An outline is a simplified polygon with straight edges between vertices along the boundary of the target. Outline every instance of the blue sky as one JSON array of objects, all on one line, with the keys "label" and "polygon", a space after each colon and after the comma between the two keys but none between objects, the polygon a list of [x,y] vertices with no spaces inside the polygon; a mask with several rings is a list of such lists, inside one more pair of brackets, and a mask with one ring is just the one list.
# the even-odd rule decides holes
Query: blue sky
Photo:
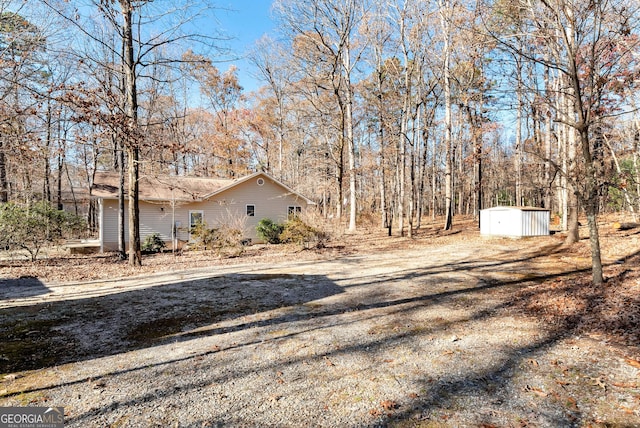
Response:
[{"label": "blue sky", "polygon": [[[225,10],[216,10],[216,16],[224,33],[233,38],[228,43],[234,54],[241,57],[245,55],[257,39],[261,38],[266,33],[271,33],[274,27],[274,23],[270,18],[272,0],[218,0],[217,5]],[[240,82],[247,92],[257,89],[261,84],[250,75],[253,71],[249,62],[242,58],[238,60],[233,60],[229,63],[219,63],[218,68],[222,71],[227,70],[230,64],[238,66],[238,74]]]}]

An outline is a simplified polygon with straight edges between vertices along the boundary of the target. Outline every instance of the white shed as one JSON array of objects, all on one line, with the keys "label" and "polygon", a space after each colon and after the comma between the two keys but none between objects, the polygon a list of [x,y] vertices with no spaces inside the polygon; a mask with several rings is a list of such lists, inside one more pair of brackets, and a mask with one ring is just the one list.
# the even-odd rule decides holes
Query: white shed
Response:
[{"label": "white shed", "polygon": [[550,211],[547,209],[532,207],[497,206],[492,208],[481,210],[480,215],[480,235],[487,236],[525,237],[532,236],[545,236],[549,235],[550,215]]}]

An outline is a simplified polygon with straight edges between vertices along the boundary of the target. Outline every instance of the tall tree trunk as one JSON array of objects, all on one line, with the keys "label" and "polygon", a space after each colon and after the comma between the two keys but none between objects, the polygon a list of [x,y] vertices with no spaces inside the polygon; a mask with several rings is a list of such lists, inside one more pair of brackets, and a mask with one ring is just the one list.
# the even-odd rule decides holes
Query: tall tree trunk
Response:
[{"label": "tall tree trunk", "polygon": [[636,189],[636,200],[638,212],[640,212],[640,163],[638,160],[639,155],[640,127],[640,120],[636,119],[634,120],[635,128],[633,140],[633,162],[635,174]]},{"label": "tall tree trunk", "polygon": [[139,162],[139,149],[136,147],[129,147],[128,152],[129,187],[128,192],[129,236],[129,264],[133,266],[141,266],[142,262],[141,253],[141,248],[139,222],[139,184],[138,180],[139,174],[138,168]]},{"label": "tall tree trunk", "polygon": [[431,180],[431,217],[434,221],[436,217],[437,203],[437,173],[436,169],[437,139],[433,138],[432,150],[431,169],[432,173]]},{"label": "tall tree trunk", "polygon": [[426,107],[422,106],[424,119],[423,119],[420,133],[421,139],[420,143],[422,152],[421,150],[419,161],[418,191],[417,198],[417,222],[416,226],[418,230],[421,226],[422,217],[424,213],[425,203],[425,195],[426,179],[428,148],[429,136],[428,127],[429,119],[426,111]]},{"label": "tall tree trunk", "polygon": [[404,224],[406,195],[406,154],[407,150],[406,146],[407,126],[407,119],[408,101],[405,95],[405,99],[403,103],[403,109],[401,113],[400,122],[401,120],[398,147],[398,153],[399,157],[398,170],[398,199],[397,204],[398,226],[398,230],[401,236],[404,236]]},{"label": "tall tree trunk", "polygon": [[52,136],[52,113],[51,102],[49,99],[47,103],[46,124],[46,136],[44,158],[44,173],[43,196],[46,201],[50,203],[52,201],[51,192],[50,173],[51,175],[50,151]]},{"label": "tall tree trunk", "polygon": [[[471,106],[467,106],[466,111],[467,109],[468,120],[471,127],[471,134],[473,146],[473,215],[475,220],[479,223],[480,210],[482,209],[483,186],[482,179],[482,125],[480,116]],[[482,111],[482,103],[480,102],[478,107],[478,111]]]},{"label": "tall tree trunk", "polygon": [[[453,176],[453,188],[458,188],[458,204],[457,213],[460,215],[464,214],[464,203],[465,199],[464,188],[464,176],[465,178],[464,170],[465,146],[461,143],[453,143],[454,157],[454,161],[457,162],[457,174]],[[458,110],[458,124],[463,124],[463,112],[460,107]],[[460,134],[462,134],[461,130]]]},{"label": "tall tree trunk", "polygon": [[559,203],[561,210],[561,218],[562,230],[566,232],[569,230],[569,181],[567,176],[569,164],[567,151],[568,147],[568,139],[567,134],[568,126],[564,125],[560,125],[561,130],[559,142],[561,156],[562,174],[560,182]]},{"label": "tall tree trunk", "polygon": [[[68,129],[65,127],[63,132],[62,121],[58,116],[58,124],[57,135],[59,147],[57,159],[57,187],[56,192],[57,210],[63,210],[62,193],[62,185],[63,167],[67,171],[67,175],[69,174],[67,165],[66,164],[66,145],[68,134]],[[73,190],[73,185],[70,179],[69,181],[72,192]]]},{"label": "tall tree trunk", "polygon": [[125,111],[127,119],[126,136],[128,161],[129,187],[128,191],[129,213],[129,265],[134,266],[142,266],[139,221],[139,153],[137,105],[137,89],[133,47],[132,24],[132,14],[133,8],[131,0],[120,0],[120,4],[123,18],[124,73],[125,81]]},{"label": "tall tree trunk", "polygon": [[584,127],[580,133],[580,140],[582,151],[582,155],[585,161],[587,169],[587,173],[585,178],[587,187],[586,194],[586,200],[584,201],[585,209],[589,231],[592,265],[592,281],[595,286],[603,285],[604,279],[599,237],[599,232],[597,224],[597,219],[599,196],[597,178],[597,172],[593,163],[588,132],[588,128]]},{"label": "tall tree trunk", "polygon": [[[586,170],[585,177],[581,177],[580,181],[585,186],[581,193],[575,192],[577,197],[579,196],[585,209],[589,229],[592,264],[592,281],[594,285],[599,286],[603,284],[604,280],[597,223],[597,216],[599,200],[599,194],[598,173],[591,150],[591,144],[589,134],[589,127],[591,122],[590,111],[585,108],[580,76],[576,59],[578,50],[575,44],[575,28],[571,28],[565,34],[565,43],[570,54],[567,59],[569,84],[570,92],[573,97],[573,113],[576,117],[575,130],[578,134],[582,157]],[[565,10],[566,16],[573,18],[573,9],[567,6]],[[574,137],[576,132],[571,132]]]},{"label": "tall tree trunk", "polygon": [[[348,157],[349,179],[350,202],[349,231],[353,232],[356,231],[357,207],[357,181],[356,158],[356,153],[353,128],[352,105],[351,97],[349,97],[346,105],[347,109],[347,143]],[[348,94],[351,91],[347,91]]]},{"label": "tall tree trunk", "polygon": [[63,169],[65,165],[65,157],[64,152],[61,151],[58,155],[57,160],[57,175],[56,194],[57,210],[63,210],[62,193],[62,185]]},{"label": "tall tree trunk", "polygon": [[[557,127],[557,149],[559,158],[558,163],[560,167],[560,176],[557,182],[556,191],[558,210],[560,214],[561,224],[561,229],[566,232],[568,229],[568,190],[567,188],[568,184],[567,173],[568,169],[567,154],[567,128],[569,127],[560,121]],[[557,95],[555,102],[555,109],[558,115],[557,119],[562,119],[564,112],[564,105],[563,96],[560,90],[561,86],[561,78],[556,78],[554,84],[554,91]]]},{"label": "tall tree trunk", "polygon": [[453,179],[452,181],[453,167],[452,138],[452,103],[450,67],[451,55],[451,49],[450,45],[451,39],[451,15],[449,0],[439,0],[439,9],[440,21],[444,37],[444,43],[443,48],[444,54],[443,77],[443,83],[445,110],[445,133],[444,137],[445,151],[445,217],[444,230],[451,230],[453,227]]},{"label": "tall tree trunk", "polygon": [[551,159],[552,137],[552,122],[551,115],[547,114],[545,118],[545,127],[544,138],[545,150],[544,173],[544,181],[545,185],[544,194],[544,207],[550,210],[552,209],[551,202],[551,190],[552,186],[551,173]]},{"label": "tall tree trunk", "polygon": [[380,69],[378,72],[378,113],[379,117],[378,130],[377,134],[380,153],[379,158],[380,167],[379,170],[379,177],[381,220],[382,228],[389,228],[389,214],[387,197],[386,174],[386,162],[384,142],[384,129],[383,116],[382,93],[382,73]]},{"label": "tall tree trunk", "polygon": [[340,159],[338,166],[337,164],[336,183],[337,188],[336,192],[338,196],[336,206],[336,218],[342,221],[343,214],[344,192],[344,168],[343,152],[342,150],[339,157]]},{"label": "tall tree trunk", "polygon": [[408,237],[413,238],[414,219],[416,203],[416,196],[417,192],[416,185],[416,152],[415,154],[416,146],[416,124],[418,119],[413,118],[412,123],[412,127],[413,127],[411,135],[410,146],[409,179],[410,187],[408,205],[409,209],[408,216]]},{"label": "tall tree trunk", "polygon": [[418,231],[421,227],[421,223],[424,209],[424,193],[425,181],[426,159],[428,136],[428,131],[426,133],[428,117],[422,105],[418,105],[418,117],[421,118],[418,122],[418,126],[415,128],[417,144],[416,161],[417,165],[416,170],[416,222],[415,226]]},{"label": "tall tree trunk", "polygon": [[118,248],[119,258],[122,260],[126,260],[127,256],[125,232],[125,202],[126,198],[125,187],[125,177],[126,173],[125,162],[125,156],[124,145],[120,143],[118,151],[117,159],[119,159],[118,166],[119,177],[118,220]]},{"label": "tall tree trunk", "polygon": [[474,217],[479,223],[480,212],[483,208],[483,169],[482,158],[483,154],[482,147],[482,137],[481,135],[476,138],[476,143],[474,146],[474,160],[475,158],[474,167],[474,191],[475,195],[474,212]]},{"label": "tall tree trunk", "polygon": [[[565,126],[566,140],[566,167],[565,171],[569,178],[566,182],[567,184],[567,236],[565,242],[568,246],[579,241],[579,210],[580,212],[579,200],[573,184],[578,178],[576,175],[576,131],[573,127]],[[566,100],[564,114],[565,120],[573,115],[570,113],[574,111],[574,103],[567,96]]]},{"label": "tall tree trunk", "polygon": [[356,151],[354,136],[353,111],[353,91],[351,79],[351,53],[347,42],[343,48],[342,59],[342,63],[344,71],[345,118],[345,122],[348,157],[350,201],[349,230],[352,232],[356,230],[357,208],[357,188]]},{"label": "tall tree trunk", "polygon": [[0,203],[4,203],[8,202],[9,193],[8,189],[7,172],[7,166],[5,152],[5,145],[4,137],[0,135]]},{"label": "tall tree trunk", "polygon": [[516,56],[517,78],[517,87],[516,91],[517,99],[516,124],[515,161],[514,159],[515,179],[515,206],[521,206],[523,198],[522,183],[522,117],[524,106],[522,92],[522,67],[521,60]]}]

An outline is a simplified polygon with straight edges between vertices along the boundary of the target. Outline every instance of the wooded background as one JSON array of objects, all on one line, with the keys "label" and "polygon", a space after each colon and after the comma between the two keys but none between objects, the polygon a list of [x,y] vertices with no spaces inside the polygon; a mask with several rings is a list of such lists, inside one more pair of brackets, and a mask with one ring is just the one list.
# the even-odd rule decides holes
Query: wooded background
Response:
[{"label": "wooded background", "polygon": [[[279,32],[260,40],[248,54],[264,87],[247,94],[239,84],[234,66],[222,71],[216,62],[229,56],[216,21],[201,21],[216,8],[202,1],[155,0],[35,1],[0,1],[0,202],[46,200],[62,207],[64,200],[80,199],[90,189],[95,170],[117,170],[127,174],[133,189],[139,174],[237,177],[262,169],[315,201],[325,218],[344,219],[349,230],[355,230],[363,216],[410,236],[425,216],[444,216],[443,228],[452,228],[454,214],[478,215],[479,209],[497,205],[528,205],[549,208],[575,241],[579,210],[587,214],[594,253],[598,244],[596,217],[602,211],[627,211],[634,221],[640,205],[638,78],[640,4],[635,0],[487,0],[474,2],[463,0],[275,0],[272,7]],[[95,207],[92,203],[86,217],[91,227],[96,225]]]}]

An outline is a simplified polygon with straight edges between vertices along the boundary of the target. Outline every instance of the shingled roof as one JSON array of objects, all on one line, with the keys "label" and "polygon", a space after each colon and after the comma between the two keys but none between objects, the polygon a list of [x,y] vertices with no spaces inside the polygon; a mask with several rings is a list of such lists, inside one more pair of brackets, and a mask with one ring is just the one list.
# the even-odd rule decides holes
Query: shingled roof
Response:
[{"label": "shingled roof", "polygon": [[[139,180],[139,199],[147,201],[177,201],[184,202],[201,200],[215,192],[232,184],[234,180],[228,179],[174,176],[141,176]],[[94,197],[106,199],[118,199],[119,173],[97,172],[95,175],[92,193]],[[125,193],[128,182],[125,176]]]}]

